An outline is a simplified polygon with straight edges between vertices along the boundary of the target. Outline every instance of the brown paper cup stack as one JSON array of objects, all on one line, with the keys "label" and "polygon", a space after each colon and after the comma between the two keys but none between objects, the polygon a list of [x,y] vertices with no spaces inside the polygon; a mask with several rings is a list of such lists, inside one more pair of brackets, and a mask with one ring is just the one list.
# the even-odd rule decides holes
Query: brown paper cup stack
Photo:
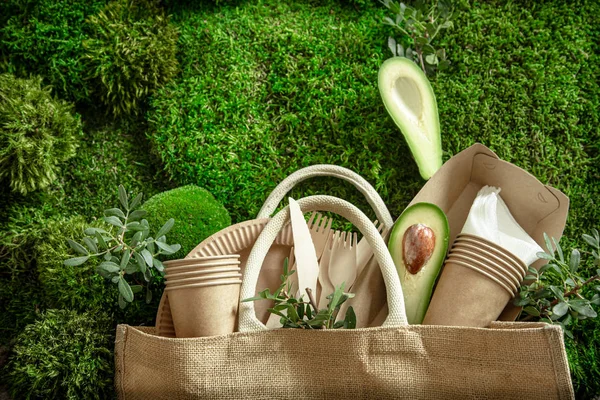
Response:
[{"label": "brown paper cup stack", "polygon": [[490,241],[473,235],[459,234],[445,262],[444,268],[422,324],[436,325],[486,327],[491,322],[496,320],[507,304],[516,294],[527,271],[527,266],[514,255]]},{"label": "brown paper cup stack", "polygon": [[235,327],[241,282],[241,269],[238,255],[229,255],[167,261],[165,263],[166,275],[165,290],[168,294],[174,329],[177,337],[196,337],[220,335],[234,332]]},{"label": "brown paper cup stack", "polygon": [[239,255],[225,255],[221,256],[207,256],[195,258],[171,260],[163,262],[167,274],[170,274],[184,272],[206,270],[207,268],[228,267],[235,266],[240,264]]}]

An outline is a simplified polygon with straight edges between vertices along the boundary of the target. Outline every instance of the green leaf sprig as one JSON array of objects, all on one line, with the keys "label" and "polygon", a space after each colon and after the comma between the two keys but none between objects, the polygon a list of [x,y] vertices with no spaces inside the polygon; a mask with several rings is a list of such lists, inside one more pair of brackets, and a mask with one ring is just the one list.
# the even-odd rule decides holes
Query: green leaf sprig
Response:
[{"label": "green leaf sprig", "polygon": [[306,288],[309,301],[304,301],[303,296],[298,299],[292,295],[292,284],[289,279],[295,272],[295,270],[289,270],[288,259],[284,260],[283,272],[281,279],[282,283],[276,291],[272,293],[267,289],[260,292],[257,296],[241,300],[244,302],[263,300],[271,300],[275,303],[268,311],[281,317],[280,322],[283,328],[314,329],[352,329],[356,328],[356,316],[352,307],[348,307],[344,320],[336,321],[341,305],[347,300],[355,296],[353,293],[344,293],[344,283],[334,289],[336,290],[326,298],[330,300],[326,309],[318,309],[310,288]]},{"label": "green leaf sprig", "polygon": [[[592,287],[596,293],[589,299],[580,294],[582,289],[600,281],[600,269],[596,269],[596,274],[588,278],[584,278],[578,274],[581,261],[581,252],[574,248],[567,259],[563,250],[556,239],[544,234],[547,251],[538,253],[538,257],[549,262],[538,270],[532,267],[528,267],[528,273],[525,277],[525,283],[521,286],[519,294],[514,300],[515,305],[523,307],[520,319],[524,321],[537,320],[562,326],[565,334],[572,339],[573,335],[569,328],[576,320],[580,320],[597,317],[597,313],[591,305],[600,305],[600,283]],[[594,266],[600,266],[600,234],[595,228],[590,235],[584,234],[582,239],[594,249],[590,253],[593,258]]]},{"label": "green leaf sprig", "polygon": [[[167,255],[176,253],[180,248],[179,244],[167,244],[166,235],[174,225],[174,219],[169,219],[158,231],[154,236],[150,236],[150,227],[148,221],[142,218],[147,214],[145,210],[137,209],[142,200],[142,192],[135,196],[131,202],[124,187],[120,184],[118,189],[119,199],[123,209],[113,208],[105,210],[103,220],[113,227],[109,230],[93,227],[85,229],[85,236],[81,243],[68,239],[69,245],[79,256],[65,260],[64,264],[68,266],[78,266],[95,257],[102,257],[104,261],[97,266],[96,272],[116,284],[119,292],[118,303],[121,308],[132,302],[135,294],[143,290],[143,280],[148,284],[156,273],[164,274],[164,267],[162,263],[157,257],[162,254]],[[153,294],[146,285],[146,302],[150,302]],[[136,281],[136,285],[130,285],[127,279],[130,277]],[[142,279],[137,279],[140,274]]]},{"label": "green leaf sprig", "polygon": [[454,11],[446,1],[418,1],[412,6],[408,6],[402,2],[398,3],[392,0],[382,0],[381,2],[394,14],[394,18],[384,17],[384,24],[390,25],[401,34],[400,39],[388,38],[388,45],[394,56],[405,57],[421,66],[425,74],[431,74],[438,70],[445,70],[449,65],[445,49],[436,49],[432,44],[441,31],[453,27],[453,23],[450,19]]}]

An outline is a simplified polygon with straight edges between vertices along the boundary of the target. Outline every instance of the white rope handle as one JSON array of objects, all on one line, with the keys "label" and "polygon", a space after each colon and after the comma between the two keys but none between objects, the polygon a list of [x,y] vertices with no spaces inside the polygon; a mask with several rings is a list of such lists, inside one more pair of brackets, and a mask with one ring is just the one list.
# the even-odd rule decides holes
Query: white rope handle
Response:
[{"label": "white rope handle", "polygon": [[384,225],[386,229],[390,229],[394,222],[390,213],[381,197],[368,181],[356,173],[346,168],[334,165],[324,164],[319,164],[297,170],[286,178],[271,192],[257,216],[257,218],[269,218],[288,192],[299,183],[309,178],[322,176],[335,177],[345,180],[351,183],[363,194],[374,211],[380,223]]},{"label": "white rope handle", "polygon": [[[394,263],[383,239],[374,225],[365,214],[352,204],[344,200],[331,196],[317,195],[297,200],[303,212],[308,212],[317,210],[332,212],[344,217],[356,227],[362,233],[373,250],[374,255],[381,268],[387,294],[389,313],[382,326],[402,326],[408,324],[406,316],[402,289]],[[240,296],[241,300],[254,296],[259,274],[267,253],[279,232],[289,218],[289,208],[286,206],[269,221],[257,239],[247,260]],[[267,327],[255,316],[254,302],[241,302],[239,308],[239,332],[246,332],[267,330]]]}]

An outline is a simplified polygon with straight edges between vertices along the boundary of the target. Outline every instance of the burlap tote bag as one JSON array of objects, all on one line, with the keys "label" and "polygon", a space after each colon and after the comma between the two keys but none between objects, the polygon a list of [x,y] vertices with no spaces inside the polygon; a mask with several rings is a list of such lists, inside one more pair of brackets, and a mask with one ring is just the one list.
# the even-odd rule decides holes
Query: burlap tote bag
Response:
[{"label": "burlap tote bag", "polygon": [[[334,212],[349,220],[364,236],[373,249],[386,286],[389,313],[381,327],[350,330],[300,330],[288,329],[268,330],[256,317],[253,303],[241,303],[239,311],[239,332],[222,336],[185,339],[164,338],[155,335],[152,328],[140,328],[118,325],[115,350],[117,391],[121,399],[303,399],[307,398],[440,399],[450,398],[523,399],[570,399],[574,396],[560,327],[534,323],[497,323],[486,329],[476,328],[407,325],[400,282],[385,243],[373,225],[363,213],[348,202],[328,196],[313,196],[298,200],[303,212],[317,210]],[[271,245],[289,217],[287,206],[271,219],[258,238],[249,256],[242,286],[241,299],[253,296],[262,263]]]},{"label": "burlap tote bag", "polygon": [[[224,229],[205,239],[188,254],[185,258],[239,254],[241,271],[244,271],[249,254],[256,240],[287,193],[299,183],[310,178],[319,177],[334,177],[348,182],[361,192],[373,210],[381,230],[388,233],[393,224],[393,219],[383,200],[374,188],[363,177],[348,169],[338,166],[326,164],[320,164],[299,169],[280,182],[268,197],[255,219],[241,222]],[[387,303],[383,281],[378,265],[372,256],[365,258],[366,265],[358,279],[361,296],[351,300],[353,306],[358,312],[356,325],[360,327],[379,326],[387,313]],[[289,256],[293,246],[292,228],[288,224],[280,231],[268,253],[260,273],[257,289],[261,290],[268,287],[273,290],[279,286],[280,282],[281,267],[285,258]],[[175,337],[169,299],[166,290],[162,296],[156,319],[156,334],[165,337]],[[264,323],[271,316],[267,310],[269,306],[268,302],[258,302],[255,307],[256,314]],[[375,296],[368,290],[372,287],[379,288],[378,292]],[[368,303],[360,300],[366,298],[370,299]],[[295,283],[296,274],[290,278]]]}]

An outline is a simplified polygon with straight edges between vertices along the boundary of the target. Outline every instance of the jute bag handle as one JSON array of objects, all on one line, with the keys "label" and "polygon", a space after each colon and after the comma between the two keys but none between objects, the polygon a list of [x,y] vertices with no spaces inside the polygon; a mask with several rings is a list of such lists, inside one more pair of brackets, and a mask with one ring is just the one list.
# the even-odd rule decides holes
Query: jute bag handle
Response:
[{"label": "jute bag handle", "polygon": [[[355,206],[344,200],[332,196],[318,195],[301,198],[298,202],[303,212],[318,211],[326,211],[335,213],[343,217],[353,224],[364,236],[372,249],[376,260],[380,266],[386,289],[389,314],[382,326],[399,326],[408,325],[406,316],[402,289],[394,263],[383,239],[367,216]],[[287,205],[269,221],[257,239],[247,260],[241,290],[240,299],[246,299],[254,296],[260,270],[267,254],[277,235],[289,218],[289,208]],[[239,306],[239,332],[246,332],[267,330],[266,326],[256,318],[253,302],[241,302]]]},{"label": "jute bag handle", "polygon": [[300,169],[296,171],[283,180],[270,194],[258,214],[256,219],[270,217],[280,203],[288,192],[299,183],[309,178],[323,176],[340,178],[353,184],[365,197],[377,216],[379,222],[384,224],[387,229],[391,228],[393,224],[393,219],[383,200],[371,184],[358,174],[346,168],[334,165],[324,164],[319,164]]}]

